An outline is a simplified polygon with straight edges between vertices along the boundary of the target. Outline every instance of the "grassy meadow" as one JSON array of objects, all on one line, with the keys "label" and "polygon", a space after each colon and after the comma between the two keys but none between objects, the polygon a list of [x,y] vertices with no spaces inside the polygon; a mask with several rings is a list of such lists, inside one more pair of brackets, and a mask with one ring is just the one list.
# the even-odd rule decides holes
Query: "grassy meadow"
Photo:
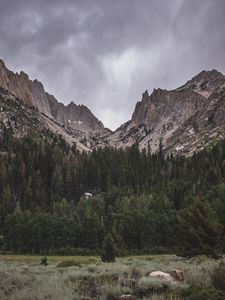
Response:
[{"label": "grassy meadow", "polygon": [[[46,266],[40,264],[42,256],[2,255],[0,258],[0,300],[9,299],[15,300],[30,299],[41,299],[68,300],[72,299],[77,300],[81,299],[86,300],[90,299],[111,300],[122,299],[120,295],[131,294],[133,299],[148,299],[157,300],[172,299],[176,300],[180,299],[201,300],[209,299],[216,300],[225,299],[225,295],[221,290],[215,289],[212,276],[214,269],[225,262],[225,258],[215,261],[203,256],[196,257],[191,259],[183,259],[173,255],[135,256],[117,258],[116,263],[102,263],[99,257],[81,256],[51,256],[47,257],[48,263]],[[159,279],[149,277],[150,272],[159,270],[164,272],[168,272],[174,269],[182,269],[185,273],[185,282],[169,283]]]}]

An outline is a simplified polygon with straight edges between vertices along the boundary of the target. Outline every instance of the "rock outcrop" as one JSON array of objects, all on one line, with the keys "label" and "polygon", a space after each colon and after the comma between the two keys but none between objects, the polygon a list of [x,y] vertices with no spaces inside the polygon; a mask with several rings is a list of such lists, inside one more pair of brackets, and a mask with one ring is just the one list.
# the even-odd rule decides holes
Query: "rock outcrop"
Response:
[{"label": "rock outcrop", "polygon": [[24,104],[35,107],[39,112],[44,113],[48,116],[52,117],[48,101],[48,98],[43,86],[39,81],[35,80],[34,81],[30,80],[27,74],[21,71],[20,74],[14,73],[6,68],[4,62],[0,59],[0,87],[8,91],[16,97],[22,100]]},{"label": "rock outcrop", "polygon": [[109,144],[120,148],[128,147],[137,142],[140,149],[147,149],[152,152],[156,152],[159,148],[159,144],[162,143],[165,153],[169,153],[191,155],[196,151],[198,151],[207,146],[211,140],[219,139],[224,136],[224,132],[225,120],[224,115],[225,105],[225,76],[216,70],[211,71],[203,71],[189,81],[183,86],[171,91],[159,89],[154,89],[150,96],[147,91],[143,93],[141,101],[137,103],[133,114],[131,120],[119,127],[114,133],[107,137]]},{"label": "rock outcrop", "polygon": [[[25,72],[14,73],[6,68],[4,62],[0,59],[0,88],[3,94],[6,93],[3,98],[13,99],[22,105],[21,107],[27,116],[32,112],[46,129],[65,138],[71,144],[75,142],[80,145],[81,150],[88,150],[98,147],[112,146],[118,148],[124,148],[129,147],[134,144],[138,144],[140,150],[146,149],[147,151],[156,152],[162,144],[165,154],[177,154],[190,155],[204,148],[212,145],[214,141],[223,138],[225,134],[225,76],[216,70],[208,71],[203,71],[194,77],[182,86],[174,90],[154,89],[150,96],[147,90],[143,93],[141,101],[137,102],[136,106],[130,121],[122,125],[114,132],[104,128],[102,122],[98,120],[86,106],[72,103],[65,105],[57,101],[54,96],[48,94],[41,83],[36,80],[31,81]],[[4,118],[7,119],[7,115],[1,114],[0,121]],[[29,126],[24,126],[24,132],[29,129]],[[14,119],[11,113],[8,117]],[[10,99],[6,104],[10,106]]]},{"label": "rock outcrop", "polygon": [[26,105],[13,95],[7,91],[0,88],[0,136],[3,127],[10,128],[16,138],[21,138],[25,136],[30,133],[36,133],[37,135],[41,135],[50,140],[56,135],[62,137],[69,145],[74,146],[80,151],[89,151],[90,149],[85,144],[80,142],[79,139],[72,134],[62,126],[45,115],[35,110],[33,106]]},{"label": "rock outcrop", "polygon": [[58,102],[52,95],[48,95],[48,101],[52,118],[58,122],[72,128],[77,129],[88,131],[90,132],[95,131],[104,130],[104,126],[101,121],[98,120],[85,105],[77,105],[73,102],[72,102],[66,106],[61,103]]},{"label": "rock outcrop", "polygon": [[77,105],[72,102],[66,106],[56,100],[54,96],[48,94],[45,90],[41,82],[37,80],[30,80],[27,74],[23,72],[18,73],[14,73],[6,68],[4,62],[0,59],[0,87],[8,91],[12,94],[19,99],[21,99],[24,104],[35,107],[38,111],[42,113],[63,125],[74,128],[83,128],[89,131],[104,130],[104,126],[92,113],[86,106],[82,105]]},{"label": "rock outcrop", "polygon": [[[0,59],[0,88],[13,96],[13,97],[21,102],[26,110],[34,109],[38,113],[43,115],[46,127],[54,132],[64,136],[70,135],[85,146],[83,147],[89,149],[102,144],[96,139],[109,133],[110,131],[104,128],[102,122],[98,120],[86,106],[82,105],[77,105],[72,102],[66,106],[55,99],[56,98],[46,92],[42,83],[37,80],[31,80],[25,72],[15,73],[7,69],[4,62]],[[58,129],[54,128],[58,126]]]}]

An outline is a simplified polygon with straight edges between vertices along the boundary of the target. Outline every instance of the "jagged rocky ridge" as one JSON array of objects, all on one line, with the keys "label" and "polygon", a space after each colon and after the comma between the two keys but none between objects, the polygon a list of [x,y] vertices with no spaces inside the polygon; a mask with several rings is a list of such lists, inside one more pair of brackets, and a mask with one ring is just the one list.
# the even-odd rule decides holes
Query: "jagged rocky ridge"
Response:
[{"label": "jagged rocky ridge", "polygon": [[[8,70],[2,60],[0,60],[0,121],[11,126],[16,136],[20,137],[28,133],[30,129],[35,130],[47,130],[56,135],[60,135],[71,145],[76,143],[78,150],[87,151],[97,147],[111,146],[118,148],[125,148],[137,143],[140,149],[154,152],[158,150],[160,141],[166,154],[179,154],[190,155],[208,146],[218,139],[223,138],[225,130],[225,76],[216,70],[208,71],[203,71],[182,86],[174,90],[154,89],[150,96],[147,91],[143,93],[141,101],[137,103],[131,120],[122,125],[114,132],[104,128],[103,124],[96,118],[86,106],[76,104],[72,102],[66,106],[56,100],[53,96],[46,93],[42,84],[36,80],[32,81],[24,72],[16,74]],[[16,104],[20,109],[14,109]]]},{"label": "jagged rocky ridge", "polygon": [[225,123],[225,76],[216,70],[211,71],[203,71],[189,81],[184,85],[176,89],[171,91],[159,89],[155,89],[150,96],[147,91],[142,95],[142,100],[137,103],[133,114],[131,120],[124,124],[108,137],[108,141],[111,146],[115,146],[119,148],[124,148],[133,144],[138,143],[140,149],[147,149],[153,152],[157,151],[161,140],[166,155],[170,153],[178,154],[191,155],[207,146],[217,139],[224,137]]},{"label": "jagged rocky ridge", "polygon": [[[0,59],[0,86],[2,95],[2,99],[8,99],[8,106],[14,101],[22,104],[21,108],[23,109],[25,114],[31,110],[36,111],[36,119],[41,121],[43,126],[54,133],[62,136],[69,144],[76,143],[79,150],[88,150],[102,143],[97,139],[111,131],[105,128],[101,121],[99,121],[85,105],[77,105],[72,102],[66,106],[56,100],[54,96],[47,93],[42,85],[43,84],[36,80],[31,81],[26,73],[22,72],[18,73],[14,73],[6,68],[4,62]],[[21,136],[26,133],[29,128],[25,129],[26,126],[22,126],[22,123],[19,128],[13,127],[18,136]],[[6,121],[6,107],[4,104],[4,118]],[[10,115],[7,117],[11,120]],[[36,127],[39,128],[38,124]]]}]

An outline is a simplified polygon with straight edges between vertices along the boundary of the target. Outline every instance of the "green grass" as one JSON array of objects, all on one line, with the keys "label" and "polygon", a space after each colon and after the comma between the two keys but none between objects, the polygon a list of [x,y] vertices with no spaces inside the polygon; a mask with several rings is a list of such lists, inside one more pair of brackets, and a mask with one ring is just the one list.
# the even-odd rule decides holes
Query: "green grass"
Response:
[{"label": "green grass", "polygon": [[[78,264],[89,264],[94,262],[92,261],[100,261],[100,258],[91,256],[47,256],[48,263],[53,263],[55,264],[60,262],[69,261],[73,261]],[[40,260],[44,257],[43,256],[35,255],[0,255],[0,262],[8,262],[27,263],[37,263],[42,261]]]},{"label": "green grass", "polygon": [[[84,264],[88,264],[93,263],[93,260],[97,262],[101,262],[100,257],[94,256],[81,256],[77,255],[79,256],[47,256],[48,262],[51,263],[57,263],[67,261],[73,261],[77,263]],[[44,256],[38,255],[0,255],[0,261],[7,262],[29,263],[36,263],[40,262],[43,257]],[[135,260],[145,261],[149,261],[154,260],[154,261],[171,260],[172,257],[177,257],[174,255],[142,255],[138,256],[127,256],[126,258],[122,258],[116,259],[120,261],[126,260],[131,262]]]}]

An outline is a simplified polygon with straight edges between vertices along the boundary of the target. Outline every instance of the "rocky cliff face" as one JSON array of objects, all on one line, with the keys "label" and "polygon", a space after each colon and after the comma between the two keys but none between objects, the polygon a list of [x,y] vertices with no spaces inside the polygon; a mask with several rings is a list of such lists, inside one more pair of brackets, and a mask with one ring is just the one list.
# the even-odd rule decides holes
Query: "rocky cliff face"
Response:
[{"label": "rocky cliff face", "polygon": [[77,105],[73,102],[72,102],[66,106],[61,103],[58,102],[54,97],[55,96],[48,95],[48,101],[52,118],[58,122],[74,129],[78,129],[82,130],[82,129],[88,132],[103,130],[104,132],[104,126],[101,121],[98,120],[85,105]]},{"label": "rocky cliff face", "polygon": [[[154,89],[150,96],[147,91],[143,93],[141,101],[137,102],[131,120],[122,125],[113,133],[104,128],[103,124],[96,118],[85,105],[77,105],[72,102],[66,106],[47,93],[41,83],[36,80],[32,81],[25,73],[15,74],[6,68],[4,62],[0,59],[0,90],[1,102],[0,121],[12,125],[17,136],[22,136],[31,128],[41,128],[62,136],[70,144],[77,143],[78,149],[87,151],[96,147],[110,146],[120,148],[126,148],[137,142],[141,150],[146,149],[152,152],[157,151],[161,142],[166,154],[172,153],[177,154],[191,155],[209,145],[216,140],[224,137],[225,129],[225,76],[216,70],[208,71],[203,71],[182,86],[174,90]],[[13,108],[16,102],[19,109],[20,114]]]},{"label": "rocky cliff face", "polygon": [[155,89],[150,97],[147,91],[142,95],[141,101],[137,103],[133,114],[131,120],[120,127],[113,134],[108,137],[108,143],[119,148],[124,148],[138,142],[140,150],[145,148],[153,152],[158,151],[160,140],[166,153],[181,153],[188,155],[205,147],[212,140],[221,138],[224,134],[225,122],[224,114],[225,90],[225,76],[215,70],[212,71],[204,71],[193,78],[180,88],[171,91],[159,89]]},{"label": "rocky cliff face", "polygon": [[6,68],[4,62],[0,59],[0,87],[8,91],[23,101],[24,104],[35,107],[41,112],[51,117],[51,114],[49,106],[48,99],[42,84],[36,80],[33,81],[29,79],[28,75],[23,72],[18,73],[14,73]]},{"label": "rocky cliff face", "polygon": [[83,127],[86,130],[90,131],[103,130],[104,128],[103,124],[96,118],[86,106],[82,105],[77,105],[72,102],[66,106],[63,104],[58,102],[53,96],[48,94],[45,90],[42,84],[37,80],[30,80],[27,74],[20,72],[20,74],[14,73],[6,68],[4,62],[0,59],[0,87],[8,91],[17,97],[17,98],[22,100],[24,104],[35,107],[38,111],[42,113],[60,123],[69,127],[76,128],[76,125],[79,125],[79,129]]},{"label": "rocky cliff face", "polygon": [[104,135],[110,132],[109,130],[105,129],[101,121],[99,121],[85,105],[77,105],[72,102],[66,106],[56,100],[54,96],[48,94],[41,83],[36,80],[31,81],[26,73],[22,72],[18,73],[14,73],[6,68],[4,62],[0,59],[0,88],[8,92],[26,106],[28,110],[34,108],[37,112],[45,116],[45,121],[47,128],[51,122],[52,122],[58,126],[62,127],[62,130],[57,130],[62,136],[64,132],[73,136],[87,148],[92,148],[99,145],[96,141],[97,137]]},{"label": "rocky cliff face", "polygon": [[24,104],[19,98],[17,98],[12,94],[4,89],[0,88],[0,137],[2,132],[3,126],[11,129],[15,137],[20,138],[30,133],[35,133],[45,137],[50,140],[56,135],[62,137],[69,145],[74,146],[80,151],[88,151],[91,149],[84,144],[80,142],[79,138],[78,138],[67,129],[56,122],[54,120],[39,112],[32,106]]}]

